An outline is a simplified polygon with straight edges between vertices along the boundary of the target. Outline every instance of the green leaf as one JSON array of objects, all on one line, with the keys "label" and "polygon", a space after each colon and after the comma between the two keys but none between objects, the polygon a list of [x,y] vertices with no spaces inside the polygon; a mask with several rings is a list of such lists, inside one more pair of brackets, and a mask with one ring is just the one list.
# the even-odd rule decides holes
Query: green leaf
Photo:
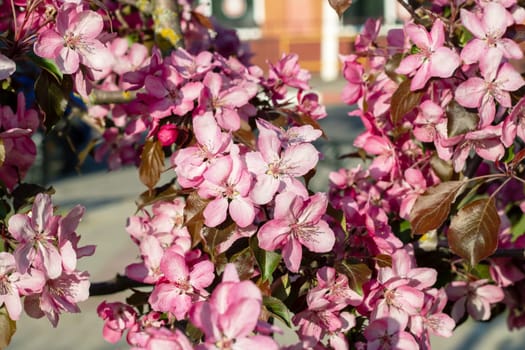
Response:
[{"label": "green leaf", "polygon": [[421,195],[417,199],[410,214],[410,220],[413,234],[423,234],[431,230],[437,229],[442,225],[449,215],[452,203],[454,202],[459,192],[466,182],[462,181],[450,181],[448,182],[443,182],[435,186],[429,188]]},{"label": "green leaf", "polygon": [[281,260],[281,255],[275,252],[271,251],[267,251],[259,247],[257,238],[254,234],[250,240],[250,246],[252,250],[260,270],[262,277],[262,281],[273,281],[273,274],[277,267],[278,267]]},{"label": "green leaf", "polygon": [[12,337],[16,331],[16,321],[12,320],[9,316],[4,306],[0,310],[0,349],[6,349],[10,343]]},{"label": "green leaf", "polygon": [[494,200],[491,198],[485,198],[476,200],[461,208],[458,212],[452,219],[447,235],[449,246],[454,253],[466,260],[472,268],[477,265],[479,261],[491,255],[497,249],[500,220]]},{"label": "green leaf", "polygon": [[158,140],[148,139],[145,143],[141,156],[141,161],[139,169],[139,176],[142,183],[147,186],[150,191],[154,190],[153,189],[160,179],[161,174],[164,169],[164,154],[161,143]]},{"label": "green leaf", "polygon": [[34,54],[29,54],[30,59],[35,63],[41,68],[45,70],[54,76],[57,81],[61,81],[63,78],[63,74],[57,66],[53,60],[41,57]]},{"label": "green leaf", "polygon": [[448,136],[452,137],[467,133],[476,129],[479,122],[479,115],[468,111],[463,107],[456,102],[453,101],[448,104],[446,112],[447,118],[447,126]]},{"label": "green leaf", "polygon": [[412,111],[416,107],[418,106],[424,93],[416,91],[411,91],[410,88],[411,80],[407,79],[400,84],[397,89],[392,96],[391,101],[391,119],[394,126],[398,126],[402,121],[405,115]]},{"label": "green leaf", "polygon": [[69,97],[72,90],[72,84],[71,79],[69,76],[61,81],[51,73],[46,70],[42,70],[35,83],[35,89],[36,101],[44,115],[44,125],[47,131],[51,130],[56,123],[63,117],[69,101]]},{"label": "green leaf", "polygon": [[292,314],[288,308],[281,300],[271,296],[263,296],[263,304],[270,313],[275,317],[279,319],[285,323],[288,327],[292,327]]}]

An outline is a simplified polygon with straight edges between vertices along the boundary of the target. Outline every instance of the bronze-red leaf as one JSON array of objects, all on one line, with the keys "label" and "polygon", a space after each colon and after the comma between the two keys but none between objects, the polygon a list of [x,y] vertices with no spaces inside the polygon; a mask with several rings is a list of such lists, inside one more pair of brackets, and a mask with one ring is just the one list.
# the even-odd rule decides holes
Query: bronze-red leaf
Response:
[{"label": "bronze-red leaf", "polygon": [[474,201],[461,208],[456,215],[452,218],[450,227],[448,231],[448,240],[451,251],[469,262],[471,267],[476,266],[478,262],[494,253],[497,247],[500,224],[500,219],[493,199],[486,198]]}]

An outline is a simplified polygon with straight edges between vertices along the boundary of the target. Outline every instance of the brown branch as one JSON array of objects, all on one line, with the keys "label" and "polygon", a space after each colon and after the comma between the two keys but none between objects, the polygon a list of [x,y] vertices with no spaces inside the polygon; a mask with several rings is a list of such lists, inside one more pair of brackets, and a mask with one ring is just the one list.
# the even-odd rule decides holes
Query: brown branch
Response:
[{"label": "brown branch", "polygon": [[154,9],[152,14],[154,22],[155,41],[157,45],[165,54],[175,48],[182,47],[183,45],[183,37],[180,24],[180,12],[178,2],[171,0],[153,0],[153,5]]},{"label": "brown branch", "polygon": [[425,23],[422,19],[416,12],[412,6],[403,0],[397,0],[397,2],[403,6],[410,14],[412,18],[413,18],[415,23],[419,24],[424,25]]},{"label": "brown branch", "polygon": [[89,290],[90,296],[96,296],[107,295],[117,293],[129,289],[146,286],[151,286],[151,285],[136,281],[122,275],[118,274],[113,279],[101,282],[92,283]]},{"label": "brown branch", "polygon": [[117,104],[130,102],[135,99],[138,91],[109,91],[94,89],[89,96],[89,102],[96,105],[99,104],[110,104],[117,103]]}]

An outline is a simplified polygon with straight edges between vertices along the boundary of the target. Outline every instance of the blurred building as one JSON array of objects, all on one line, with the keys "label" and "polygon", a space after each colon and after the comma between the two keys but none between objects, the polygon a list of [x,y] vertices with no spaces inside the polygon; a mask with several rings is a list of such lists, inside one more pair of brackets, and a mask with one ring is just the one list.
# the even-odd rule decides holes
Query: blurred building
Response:
[{"label": "blurred building", "polygon": [[283,53],[299,53],[301,66],[314,72],[318,72],[326,80],[331,80],[337,78],[339,71],[338,54],[347,54],[351,52],[353,39],[368,17],[382,17],[385,30],[399,24],[400,8],[395,0],[354,0],[351,6],[341,20],[329,5],[327,0],[205,0],[206,4],[211,1],[210,12],[220,23],[237,29],[242,39],[250,42],[251,48],[255,55],[253,62],[263,66],[267,60],[274,62],[280,58]]}]

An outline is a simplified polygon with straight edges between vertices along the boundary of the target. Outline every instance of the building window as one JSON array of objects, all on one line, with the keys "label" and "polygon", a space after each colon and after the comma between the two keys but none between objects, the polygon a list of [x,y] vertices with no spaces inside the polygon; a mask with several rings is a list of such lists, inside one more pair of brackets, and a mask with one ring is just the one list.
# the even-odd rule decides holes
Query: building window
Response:
[{"label": "building window", "polygon": [[217,20],[221,24],[228,27],[241,28],[252,28],[257,26],[254,14],[254,0],[212,0],[212,14]]},{"label": "building window", "polygon": [[343,26],[359,26],[363,25],[368,18],[375,18],[384,17],[385,10],[384,5],[382,1],[377,1],[355,0],[352,4],[349,10],[347,10],[343,16]]}]

